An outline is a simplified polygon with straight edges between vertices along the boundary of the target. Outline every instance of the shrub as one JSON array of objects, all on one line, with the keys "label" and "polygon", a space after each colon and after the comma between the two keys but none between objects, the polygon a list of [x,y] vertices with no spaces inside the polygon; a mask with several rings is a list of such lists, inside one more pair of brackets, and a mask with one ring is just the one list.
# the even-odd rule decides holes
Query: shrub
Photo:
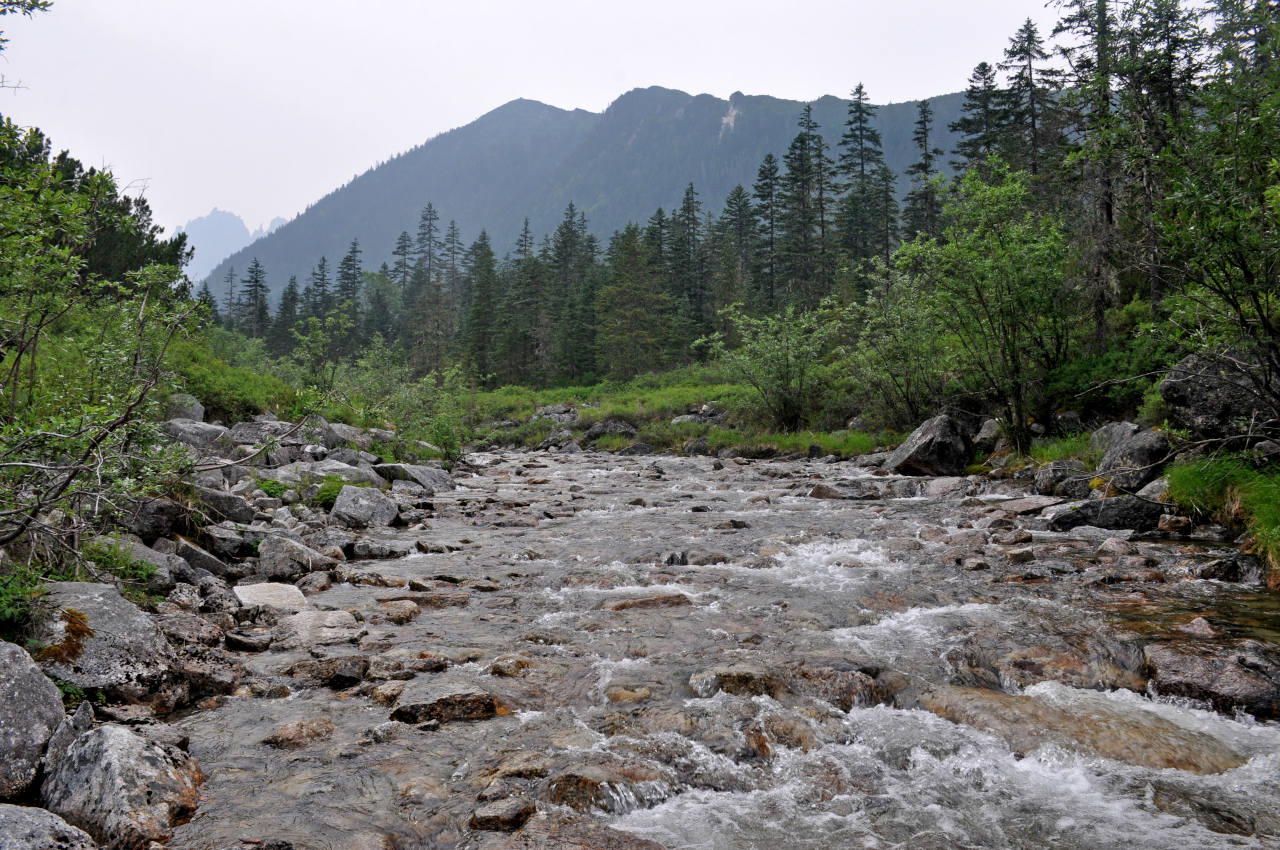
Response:
[{"label": "shrub", "polygon": [[327,510],[331,510],[341,490],[348,483],[338,476],[334,475],[326,475],[321,481],[312,500],[313,504]]},{"label": "shrub", "polygon": [[1236,457],[1225,457],[1175,464],[1168,469],[1169,497],[1187,512],[1199,517],[1212,519],[1227,525],[1246,529],[1250,537],[1249,548],[1265,560],[1276,575],[1280,570],[1280,469],[1257,469],[1244,459]]},{"label": "shrub", "polygon": [[272,498],[281,498],[289,488],[288,484],[272,479],[262,479],[257,481],[258,488]]}]

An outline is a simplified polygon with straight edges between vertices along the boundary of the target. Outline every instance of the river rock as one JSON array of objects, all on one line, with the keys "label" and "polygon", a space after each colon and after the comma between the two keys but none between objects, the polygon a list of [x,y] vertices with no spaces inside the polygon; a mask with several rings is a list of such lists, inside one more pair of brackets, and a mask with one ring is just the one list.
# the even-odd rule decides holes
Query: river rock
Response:
[{"label": "river rock", "polygon": [[1001,430],[999,421],[993,418],[987,418],[982,422],[973,438],[974,449],[985,454],[990,454],[995,448],[1001,436]]},{"label": "river rock", "polygon": [[472,828],[480,830],[510,832],[520,828],[536,811],[536,805],[526,797],[514,796],[484,804],[474,810],[471,819]]},{"label": "river rock", "polygon": [[1092,753],[1129,764],[1157,769],[1171,768],[1199,773],[1220,773],[1243,764],[1245,759],[1212,736],[1185,729],[1150,712],[1117,709],[1097,703],[1081,707],[1058,705],[1024,695],[1013,695],[978,688],[941,686],[920,694],[921,706],[949,720],[978,728],[1004,739],[1016,753],[1025,754],[1051,743],[1070,749]]},{"label": "river rock", "polygon": [[290,485],[299,485],[318,482],[328,476],[334,476],[349,484],[360,484],[378,487],[386,486],[388,482],[370,468],[350,465],[327,457],[325,460],[312,462],[300,461],[289,463],[276,469],[268,469],[257,472],[261,477],[268,478]]},{"label": "river rock", "polygon": [[1035,474],[1034,483],[1035,490],[1038,494],[1048,496],[1057,495],[1056,490],[1060,484],[1072,478],[1084,478],[1087,483],[1089,477],[1087,468],[1084,463],[1076,460],[1059,460],[1047,463],[1037,469]]},{"label": "river rock", "polygon": [[890,456],[883,466],[886,471],[904,474],[935,476],[962,475],[969,458],[969,446],[961,428],[955,420],[945,414],[928,420],[919,426]]},{"label": "river rock", "polygon": [[374,471],[384,478],[389,481],[405,480],[415,482],[425,489],[427,497],[435,493],[455,489],[452,477],[445,470],[427,466],[397,463],[387,463],[374,466]]},{"label": "river rock", "polygon": [[0,803],[0,850],[99,850],[98,846],[86,832],[69,824],[52,812],[39,808],[12,805]]},{"label": "river rock", "polygon": [[155,618],[155,622],[163,634],[173,643],[179,646],[195,644],[209,646],[220,646],[224,637],[224,630],[202,617],[191,613],[180,612],[160,615]]},{"label": "river rock", "polygon": [[292,580],[307,573],[330,569],[338,564],[338,561],[282,534],[272,534],[262,540],[258,548],[258,561],[256,573],[269,580]]},{"label": "river rock", "polygon": [[123,524],[128,531],[136,535],[145,542],[152,543],[158,538],[171,537],[186,526],[189,512],[185,507],[167,499],[151,499],[131,503],[125,513]]},{"label": "river rock", "polygon": [[264,443],[270,439],[280,439],[286,437],[296,426],[292,423],[275,420],[269,421],[257,421],[241,422],[234,425],[227,434],[227,439],[232,443],[238,445],[255,445]]},{"label": "river rock", "polygon": [[71,745],[56,769],[43,781],[42,796],[46,807],[90,834],[110,850],[145,850],[153,840],[163,842],[172,837],[172,827],[190,818],[199,804],[198,786],[204,779],[196,760],[175,747],[150,742],[120,726],[108,724],[80,735]]},{"label": "river rock", "polygon": [[70,746],[79,736],[93,728],[95,717],[92,703],[86,699],[80,703],[75,712],[63,718],[47,744],[44,757],[44,772],[46,776],[52,774]]},{"label": "river rock", "polygon": [[1211,703],[1217,711],[1228,713],[1241,708],[1259,719],[1280,718],[1280,658],[1255,641],[1243,640],[1227,645],[1185,641],[1152,643],[1144,649],[1154,687],[1160,694],[1187,697]]},{"label": "river rock", "polygon": [[288,750],[299,749],[317,741],[331,737],[335,731],[335,725],[328,717],[318,717],[310,720],[289,722],[277,729],[262,741],[268,746]]},{"label": "river rock", "polygon": [[34,780],[47,742],[65,718],[60,692],[51,680],[43,674],[27,652],[15,644],[0,641],[0,799],[12,799],[22,794]]},{"label": "river rock", "polygon": [[661,844],[602,825],[584,816],[576,816],[559,812],[539,814],[530,818],[524,827],[506,839],[482,844],[483,850],[564,850],[666,850]]},{"label": "river rock", "polygon": [[356,642],[367,633],[352,614],[346,611],[324,611],[304,610],[290,616],[281,621],[273,632],[272,649],[306,649],[316,646]]},{"label": "river rock", "polygon": [[464,720],[481,720],[495,716],[497,712],[497,703],[493,695],[476,686],[463,682],[443,682],[436,679],[417,678],[409,682],[401,693],[391,714],[391,719],[409,723],[420,723],[426,721],[434,721],[441,723]]},{"label": "river rock", "polygon": [[[108,699],[127,702],[146,701],[171,674],[174,654],[164,636],[148,616],[127,600],[111,585],[85,582],[50,582],[46,601],[53,613],[37,627],[35,637],[45,645],[48,658],[40,663],[46,673],[85,690],[101,690]],[[77,653],[74,634],[67,635],[68,621],[76,618],[75,612],[79,612],[93,633],[85,637]],[[48,653],[53,645],[63,648],[61,653]]]},{"label": "river rock", "polygon": [[1123,491],[1132,492],[1158,477],[1161,469],[1170,454],[1168,438],[1161,432],[1149,429],[1112,443],[1106,452],[1097,469],[1098,475],[1108,479],[1113,487]]},{"label": "river rock", "polygon": [[785,688],[783,681],[778,677],[768,672],[762,667],[751,664],[741,664],[719,665],[693,674],[689,680],[689,688],[700,697],[709,697],[720,691],[727,693],[746,696],[768,695],[776,698]]},{"label": "river rock", "polygon": [[1189,431],[1194,438],[1200,439],[1231,436],[1248,432],[1273,416],[1258,397],[1250,380],[1243,370],[1228,367],[1225,361],[1191,354],[1171,368],[1158,387],[1172,423]]},{"label": "river rock", "polygon": [[634,438],[638,433],[636,428],[626,421],[614,418],[610,418],[598,422],[591,426],[583,435],[582,442],[586,444],[606,435],[621,436],[628,438]]},{"label": "river rock", "polygon": [[330,513],[331,519],[348,527],[357,528],[388,526],[392,524],[398,516],[398,508],[395,502],[381,492],[371,488],[346,485],[341,490]]},{"label": "river rock", "polygon": [[1081,526],[1091,526],[1108,530],[1131,529],[1138,531],[1150,531],[1157,527],[1166,506],[1134,496],[1122,496],[1114,498],[1098,499],[1084,502],[1055,514],[1048,524],[1051,531],[1066,531]]},{"label": "river rock", "polygon": [[301,590],[294,585],[274,582],[264,582],[256,584],[243,584],[235,586],[232,590],[241,604],[246,607],[265,607],[282,613],[293,614],[310,607]]},{"label": "river rock", "polygon": [[1094,430],[1090,435],[1090,448],[1105,454],[1113,445],[1117,445],[1142,430],[1137,424],[1125,421],[1107,423]]},{"label": "river rock", "polygon": [[[176,543],[175,554],[193,568],[219,578],[238,577],[245,573],[245,568],[238,565],[234,568],[221,559],[187,539],[179,537]],[[199,583],[201,576],[186,576],[178,575],[179,580],[189,583]]]}]

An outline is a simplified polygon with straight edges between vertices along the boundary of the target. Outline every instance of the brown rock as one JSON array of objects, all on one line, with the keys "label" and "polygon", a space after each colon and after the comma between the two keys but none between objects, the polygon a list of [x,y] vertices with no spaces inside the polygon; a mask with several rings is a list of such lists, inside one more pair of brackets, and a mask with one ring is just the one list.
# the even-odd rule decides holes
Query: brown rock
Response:
[{"label": "brown rock", "polygon": [[299,749],[317,741],[331,737],[335,731],[335,726],[326,716],[309,720],[290,722],[280,727],[262,742],[266,745],[281,749]]}]

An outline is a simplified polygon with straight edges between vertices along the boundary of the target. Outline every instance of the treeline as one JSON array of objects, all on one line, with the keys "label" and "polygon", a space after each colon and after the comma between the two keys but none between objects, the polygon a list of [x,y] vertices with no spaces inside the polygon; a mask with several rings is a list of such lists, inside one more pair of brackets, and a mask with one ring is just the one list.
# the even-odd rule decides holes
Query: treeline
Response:
[{"label": "treeline", "polygon": [[[939,150],[930,102],[919,102],[908,191],[899,204],[896,174],[887,168],[866,89],[855,86],[838,140],[830,144],[805,107],[788,150],[766,156],[751,187],[737,186],[713,214],[691,184],[676,203],[598,243],[573,204],[555,231],[539,240],[528,229],[500,256],[484,233],[468,246],[428,203],[413,233],[401,232],[390,265],[365,272],[356,242],[333,273],[323,257],[303,284],[291,279],[273,316],[267,309],[266,271],[255,261],[241,278],[229,273],[222,293],[201,293],[229,327],[262,340],[275,356],[302,353],[317,364],[352,356],[377,338],[397,349],[418,375],[460,363],[479,385],[583,383],[679,366],[700,356],[693,342],[716,335],[733,347],[744,316],[770,318],[820,309],[838,328],[819,357],[846,382],[845,410],[900,424],[946,402],[1001,408],[1020,444],[1032,421],[1049,422],[1056,408],[1134,408],[1151,381],[1116,382],[1165,368],[1181,351],[1228,352],[1261,396],[1280,409],[1280,354],[1276,343],[1280,125],[1277,47],[1280,4],[1263,0],[1215,0],[1206,7],[1169,0],[1069,0],[1048,38],[1029,19],[1011,38],[1003,56],[977,64],[968,82],[954,151]],[[939,176],[946,157],[958,176],[950,182]]]}]

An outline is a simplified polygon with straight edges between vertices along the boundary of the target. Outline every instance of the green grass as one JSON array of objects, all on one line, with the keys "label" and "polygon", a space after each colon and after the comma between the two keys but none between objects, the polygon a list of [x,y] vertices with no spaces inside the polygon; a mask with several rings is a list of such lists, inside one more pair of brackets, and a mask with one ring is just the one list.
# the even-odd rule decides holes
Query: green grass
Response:
[{"label": "green grass", "polygon": [[257,481],[257,487],[272,498],[281,498],[290,487],[283,482],[270,479],[261,479]]},{"label": "green grass", "polygon": [[330,511],[342,489],[348,483],[336,475],[327,475],[321,480],[317,491],[312,500],[313,504]]},{"label": "green grass", "polygon": [[1062,460],[1080,460],[1090,469],[1095,468],[1102,457],[1102,453],[1090,445],[1090,435],[1085,432],[1049,440],[1036,440],[1031,449],[1031,458],[1041,464]]},{"label": "green grass", "polygon": [[1202,518],[1212,519],[1225,525],[1244,528],[1251,538],[1250,549],[1265,560],[1272,572],[1273,583],[1280,579],[1280,470],[1256,468],[1242,458],[1224,457],[1207,460],[1173,464],[1166,472],[1169,480],[1168,496],[1187,512]]}]

